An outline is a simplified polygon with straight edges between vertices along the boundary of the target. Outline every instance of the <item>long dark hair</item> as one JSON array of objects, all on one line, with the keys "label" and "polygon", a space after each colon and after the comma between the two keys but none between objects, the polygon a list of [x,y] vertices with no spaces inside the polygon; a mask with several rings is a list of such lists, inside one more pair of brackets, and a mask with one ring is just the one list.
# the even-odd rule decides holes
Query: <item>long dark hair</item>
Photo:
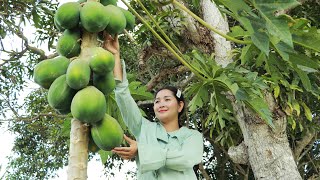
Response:
[{"label": "long dark hair", "polygon": [[[184,97],[181,90],[180,91],[177,87],[171,86],[165,86],[159,89],[155,92],[154,99],[157,96],[158,92],[165,89],[166,90],[170,90],[172,92],[178,103],[181,101],[184,103],[183,109],[178,114],[178,120],[179,126],[180,128],[183,124],[183,119],[182,121],[180,117],[184,114],[185,107],[186,105]],[[180,97],[177,96],[178,89],[180,92]]]}]

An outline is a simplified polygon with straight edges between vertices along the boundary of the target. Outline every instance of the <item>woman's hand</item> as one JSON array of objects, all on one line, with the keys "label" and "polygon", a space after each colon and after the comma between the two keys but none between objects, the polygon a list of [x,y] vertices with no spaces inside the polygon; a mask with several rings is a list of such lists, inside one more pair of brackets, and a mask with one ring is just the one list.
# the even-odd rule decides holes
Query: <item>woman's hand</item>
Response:
[{"label": "woman's hand", "polygon": [[125,135],[124,134],[124,139],[128,142],[130,146],[128,147],[116,147],[111,151],[117,154],[122,158],[127,160],[132,159],[136,156],[138,151],[137,142],[134,140],[130,138]]},{"label": "woman's hand", "polygon": [[110,34],[109,34],[105,32],[104,31],[104,36],[105,38],[103,46],[104,48],[105,49],[109,51],[115,55],[118,55],[120,53],[120,49],[118,39],[118,35],[115,35],[114,39]]}]

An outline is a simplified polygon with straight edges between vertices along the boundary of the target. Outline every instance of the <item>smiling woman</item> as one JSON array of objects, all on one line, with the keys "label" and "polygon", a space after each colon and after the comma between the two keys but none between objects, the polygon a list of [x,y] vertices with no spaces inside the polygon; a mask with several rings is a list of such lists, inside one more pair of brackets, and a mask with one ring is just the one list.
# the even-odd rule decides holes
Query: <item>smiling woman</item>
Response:
[{"label": "smiling woman", "polygon": [[125,62],[120,60],[120,51],[117,37],[106,36],[105,44],[105,48],[114,54],[115,60],[114,77],[118,80],[115,91],[115,97],[124,121],[128,128],[135,137],[136,141],[124,136],[125,140],[129,143],[130,147],[117,147],[112,150],[124,159],[130,159],[135,158],[138,169],[137,175],[137,179],[146,179],[151,180],[156,179],[160,180],[171,179],[183,180],[188,179],[192,180],[197,179],[192,167],[201,162],[203,151],[203,138],[201,133],[195,130],[188,129],[187,127],[179,126],[179,118],[184,108],[184,101],[180,90],[173,87],[166,87],[157,91],[154,102],[154,111],[158,122],[151,122],[143,117],[137,105],[131,95],[128,86],[128,81],[126,77]]}]

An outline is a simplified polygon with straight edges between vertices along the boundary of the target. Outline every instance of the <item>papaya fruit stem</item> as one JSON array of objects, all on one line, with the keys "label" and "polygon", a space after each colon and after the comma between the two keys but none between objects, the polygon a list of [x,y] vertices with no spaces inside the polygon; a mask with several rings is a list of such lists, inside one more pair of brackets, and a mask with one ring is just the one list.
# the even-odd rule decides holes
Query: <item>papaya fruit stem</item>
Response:
[{"label": "papaya fruit stem", "polygon": [[[156,27],[167,41],[174,49],[181,57],[184,57],[183,53],[179,50],[171,40],[162,29],[158,24],[151,14],[145,7],[141,2],[142,1],[138,0],[137,1],[142,8],[145,12],[155,25]],[[201,73],[201,71],[197,68],[193,66],[193,67],[197,72]]]},{"label": "papaya fruit stem", "polygon": [[175,51],[164,39],[160,37],[160,35],[156,32],[155,31],[146,21],[143,17],[142,17],[132,8],[130,4],[128,4],[125,0],[121,0],[133,13],[136,16],[140,19],[142,23],[146,25],[147,27],[158,40],[174,55],[181,63],[187,67],[198,77],[203,80],[205,80],[207,79],[203,76],[205,75],[200,74],[199,71],[195,70],[195,68],[193,67],[188,63],[180,56]]},{"label": "papaya fruit stem", "polygon": [[177,6],[181,9],[186,12],[198,21],[203,25],[214,32],[218,34],[226,39],[230,41],[232,41],[236,43],[243,44],[252,44],[252,41],[244,41],[234,38],[223,33],[212,26],[203,20],[187,8],[183,5],[177,1],[176,0],[172,0],[172,3]]}]

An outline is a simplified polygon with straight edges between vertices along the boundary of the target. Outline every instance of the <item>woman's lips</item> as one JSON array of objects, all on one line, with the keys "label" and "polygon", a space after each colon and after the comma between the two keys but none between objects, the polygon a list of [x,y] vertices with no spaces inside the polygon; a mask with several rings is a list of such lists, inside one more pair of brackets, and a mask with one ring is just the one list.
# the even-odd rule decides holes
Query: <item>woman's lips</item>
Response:
[{"label": "woman's lips", "polygon": [[160,112],[166,112],[168,110],[159,110],[158,112],[162,113]]}]

